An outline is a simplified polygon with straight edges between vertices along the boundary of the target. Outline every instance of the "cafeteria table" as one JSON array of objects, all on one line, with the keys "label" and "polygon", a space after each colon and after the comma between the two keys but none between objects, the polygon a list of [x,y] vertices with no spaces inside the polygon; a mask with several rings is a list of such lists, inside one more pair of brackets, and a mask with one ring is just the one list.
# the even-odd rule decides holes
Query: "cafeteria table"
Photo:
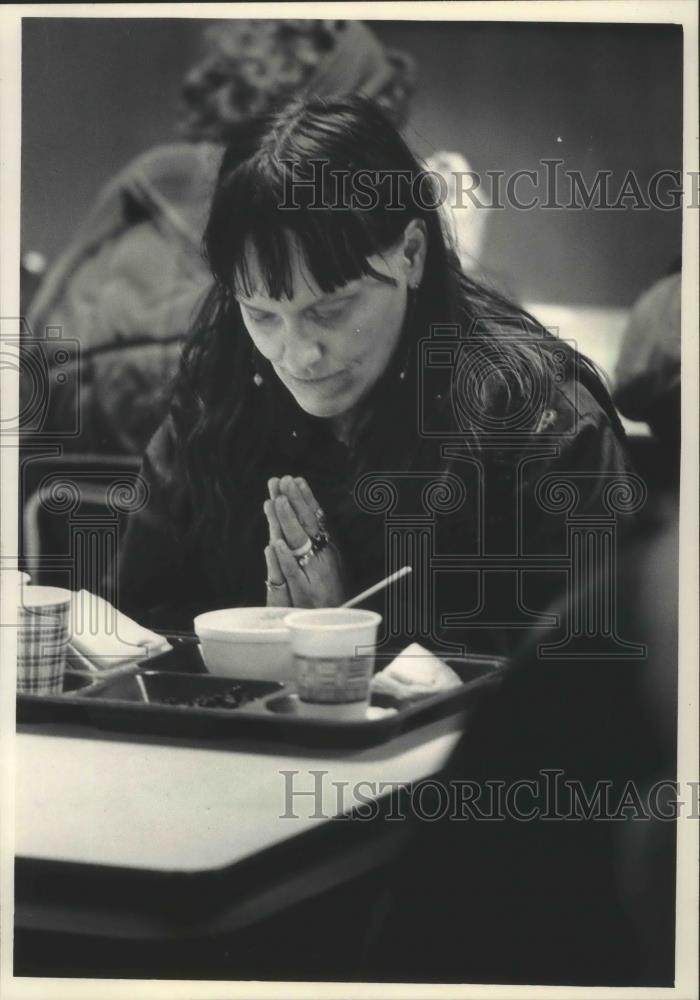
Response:
[{"label": "cafeteria table", "polygon": [[[464,717],[453,715],[404,734],[380,746],[349,751],[328,751],[246,741],[186,742],[150,737],[125,737],[91,728],[53,724],[19,724],[16,750],[15,975],[43,975],[175,978],[350,978],[356,967],[356,947],[347,969],[334,966],[333,941],[346,957],[354,919],[359,941],[372,918],[386,862],[398,853],[409,824],[380,814],[391,799],[390,786],[411,786],[438,771],[458,741]],[[314,929],[327,937],[325,960],[302,946]],[[371,822],[358,818],[363,800],[375,800],[380,815]],[[284,797],[291,781],[294,793],[293,801]]]}]

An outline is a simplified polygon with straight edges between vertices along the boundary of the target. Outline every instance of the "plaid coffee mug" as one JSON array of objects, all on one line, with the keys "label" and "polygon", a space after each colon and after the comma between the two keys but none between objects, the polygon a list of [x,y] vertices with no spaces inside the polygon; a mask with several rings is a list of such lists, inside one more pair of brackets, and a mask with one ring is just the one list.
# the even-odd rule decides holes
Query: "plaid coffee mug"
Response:
[{"label": "plaid coffee mug", "polygon": [[18,611],[17,680],[17,691],[24,693],[42,694],[62,692],[67,647],[70,636],[70,619],[71,595],[69,591],[60,588],[37,586],[28,586],[23,588]]}]

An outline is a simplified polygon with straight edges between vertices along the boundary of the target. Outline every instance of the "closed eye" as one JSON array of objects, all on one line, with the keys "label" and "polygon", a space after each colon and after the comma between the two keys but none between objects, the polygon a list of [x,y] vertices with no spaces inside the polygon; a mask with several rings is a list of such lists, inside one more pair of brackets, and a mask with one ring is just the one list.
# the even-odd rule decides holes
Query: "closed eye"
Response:
[{"label": "closed eye", "polygon": [[324,307],[319,306],[311,310],[314,317],[322,322],[331,322],[341,318],[347,310],[350,300],[344,300],[340,302],[331,304]]},{"label": "closed eye", "polygon": [[272,313],[262,310],[256,309],[250,306],[246,305],[243,307],[247,315],[253,322],[260,323],[264,323],[272,321],[275,317]]}]

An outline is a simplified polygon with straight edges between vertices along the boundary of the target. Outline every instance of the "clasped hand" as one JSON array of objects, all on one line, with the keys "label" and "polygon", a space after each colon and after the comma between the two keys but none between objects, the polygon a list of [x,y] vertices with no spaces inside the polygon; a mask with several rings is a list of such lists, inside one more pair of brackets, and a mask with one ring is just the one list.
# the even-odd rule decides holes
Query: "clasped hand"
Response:
[{"label": "clasped hand", "polygon": [[[265,549],[268,585],[267,606],[284,606],[308,608],[336,607],[345,601],[341,555],[333,542],[325,533],[325,525],[323,513],[307,482],[303,478],[288,476],[268,480],[269,498],[264,504],[264,511],[269,527],[269,544]],[[292,552],[303,548],[311,541],[328,538],[327,543],[321,547],[315,546],[313,551],[300,562]]]}]

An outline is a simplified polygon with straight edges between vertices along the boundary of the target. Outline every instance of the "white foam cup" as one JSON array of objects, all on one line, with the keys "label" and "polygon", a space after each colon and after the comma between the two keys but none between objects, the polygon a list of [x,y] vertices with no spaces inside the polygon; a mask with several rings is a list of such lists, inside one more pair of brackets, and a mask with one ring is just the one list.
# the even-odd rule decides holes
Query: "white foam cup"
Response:
[{"label": "white foam cup", "polygon": [[294,677],[297,689],[301,714],[342,720],[365,719],[370,697],[370,683],[373,670],[377,629],[383,617],[378,613],[359,609],[328,608],[292,611],[285,619],[290,635],[294,664]]}]

